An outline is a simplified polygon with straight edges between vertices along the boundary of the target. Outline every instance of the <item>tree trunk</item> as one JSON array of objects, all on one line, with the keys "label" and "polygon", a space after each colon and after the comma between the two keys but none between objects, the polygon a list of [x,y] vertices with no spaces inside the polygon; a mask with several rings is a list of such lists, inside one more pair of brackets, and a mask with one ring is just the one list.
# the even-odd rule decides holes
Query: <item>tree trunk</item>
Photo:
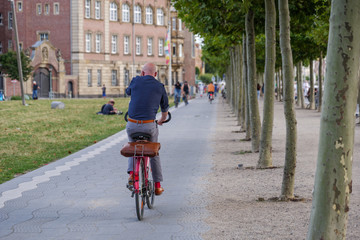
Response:
[{"label": "tree trunk", "polygon": [[251,134],[252,148],[252,152],[259,152],[260,136],[260,130],[261,126],[257,95],[256,65],[255,41],[254,18],[254,14],[251,8],[246,15],[246,24],[247,46],[248,70],[248,89],[250,109],[250,116]]},{"label": "tree trunk", "polygon": [[300,107],[298,106],[300,106],[300,102],[301,102],[299,97],[300,95],[301,88],[299,87],[300,85],[300,81],[299,66],[299,62],[296,66],[296,106]]},{"label": "tree trunk", "polygon": [[230,64],[231,82],[231,108],[233,113],[235,113],[235,86],[234,65],[234,51],[233,47],[231,47],[230,52]]},{"label": "tree trunk", "polygon": [[310,98],[309,96],[310,100],[310,109],[313,110],[315,109],[315,105],[314,92],[314,79],[313,74],[314,76],[313,66],[313,62],[314,61],[310,60]]},{"label": "tree trunk", "polygon": [[276,100],[280,101],[279,100],[279,88],[280,90],[279,85],[279,71],[277,71],[276,74],[275,78],[276,84]]},{"label": "tree trunk", "polygon": [[285,163],[281,194],[282,198],[288,199],[294,197],[294,185],[296,162],[296,139],[297,133],[296,120],[294,106],[294,86],[293,81],[294,77],[293,70],[293,61],[290,40],[290,20],[288,4],[288,0],[279,0],[279,10],[280,32],[280,45],[282,56],[282,64],[285,94],[284,99],[284,110],[286,122],[286,142]]},{"label": "tree trunk", "polygon": [[230,106],[231,108],[231,100],[230,102],[231,96],[231,70],[230,72],[231,68],[232,67],[228,66],[226,78],[226,86],[225,84],[226,92],[226,101]]},{"label": "tree trunk", "polygon": [[259,168],[264,168],[272,166],[272,134],[273,130],[274,108],[274,78],[275,72],[276,50],[276,15],[275,0],[265,0],[265,13],[266,11],[265,22],[266,45],[265,80],[265,86],[263,114],[263,119],[261,132],[260,149],[259,160],[257,166]]},{"label": "tree trunk", "polygon": [[354,116],[356,105],[358,86],[358,77],[360,45],[360,1],[355,0],[332,1],[328,42],[327,65],[324,97],[323,106],[320,123],[320,135],[318,157],[315,180],[314,196],[313,196],[311,217],[307,239],[346,239],[346,234],[347,222],[349,207],[349,199],[352,188],[352,163],[354,143],[354,129],[355,125]]},{"label": "tree trunk", "polygon": [[236,63],[237,69],[237,81],[238,91],[237,96],[238,104],[237,102],[238,112],[238,122],[240,126],[240,130],[244,128],[244,120],[242,117],[242,110],[243,112],[242,103],[242,99],[243,101],[242,94],[242,90],[243,92],[242,85],[242,60],[241,56],[242,54],[241,52],[242,50],[240,45],[237,45],[235,49],[236,49],[236,53],[237,65]]},{"label": "tree trunk", "polygon": [[233,108],[235,116],[237,116],[237,84],[236,66],[236,50],[234,46],[233,48]]},{"label": "tree trunk", "polygon": [[318,93],[318,109],[317,107],[318,112],[321,112],[322,94],[323,96],[322,89],[322,52],[320,52],[319,69],[319,78],[318,91],[317,95]]},{"label": "tree trunk", "polygon": [[280,76],[279,74],[280,78],[279,77],[280,84],[280,101],[283,101],[284,93],[283,74],[282,69],[280,69]]},{"label": "tree trunk", "polygon": [[300,101],[301,107],[303,110],[305,107],[304,95],[302,76],[302,63],[301,60],[298,64],[298,71],[299,79],[298,86],[297,86],[299,90],[298,101]]},{"label": "tree trunk", "polygon": [[251,135],[250,116],[250,109],[248,89],[248,76],[247,67],[248,69],[247,60],[247,43],[246,38],[243,34],[243,81],[245,104],[245,129],[246,133],[245,140],[249,140],[251,139]]}]

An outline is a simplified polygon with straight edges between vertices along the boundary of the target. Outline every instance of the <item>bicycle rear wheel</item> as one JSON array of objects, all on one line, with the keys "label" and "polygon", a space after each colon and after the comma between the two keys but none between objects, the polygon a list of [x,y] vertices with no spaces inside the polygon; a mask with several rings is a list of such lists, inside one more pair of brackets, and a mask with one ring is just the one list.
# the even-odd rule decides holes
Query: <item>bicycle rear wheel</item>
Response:
[{"label": "bicycle rear wheel", "polygon": [[135,201],[137,217],[140,222],[143,218],[145,201],[145,195],[146,193],[144,192],[145,186],[144,170],[143,165],[143,160],[142,158],[139,168],[139,187],[138,191],[135,194]]}]

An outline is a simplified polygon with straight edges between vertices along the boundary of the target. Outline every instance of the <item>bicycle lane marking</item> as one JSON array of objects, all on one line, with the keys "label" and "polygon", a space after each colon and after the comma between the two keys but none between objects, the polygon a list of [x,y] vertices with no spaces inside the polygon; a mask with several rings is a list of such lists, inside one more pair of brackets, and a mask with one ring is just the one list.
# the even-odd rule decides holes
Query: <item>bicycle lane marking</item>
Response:
[{"label": "bicycle lane marking", "polygon": [[127,139],[127,135],[124,129],[123,131],[120,132],[120,137],[113,140],[103,145],[92,150],[85,154],[83,154],[79,157],[75,157],[73,160],[66,162],[62,165],[55,167],[55,169],[47,171],[42,175],[33,177],[32,180],[18,184],[18,187],[10,190],[5,191],[1,194],[0,201],[0,209],[4,207],[6,201],[13,200],[22,196],[22,193],[26,191],[36,189],[38,184],[50,181],[50,177],[58,176],[62,174],[62,172],[71,170],[71,168],[89,160],[124,140]]}]

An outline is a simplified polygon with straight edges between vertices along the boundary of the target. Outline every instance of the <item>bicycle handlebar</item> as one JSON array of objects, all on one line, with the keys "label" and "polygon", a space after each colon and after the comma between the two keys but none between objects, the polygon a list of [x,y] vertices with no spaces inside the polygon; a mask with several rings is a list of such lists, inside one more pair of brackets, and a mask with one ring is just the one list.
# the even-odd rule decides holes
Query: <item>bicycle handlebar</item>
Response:
[{"label": "bicycle handlebar", "polygon": [[[166,123],[170,121],[171,119],[171,114],[172,113],[168,112],[168,118],[162,123]],[[128,113],[127,111],[124,117],[124,119],[127,123],[128,121]],[[154,121],[157,122],[157,120]]]},{"label": "bicycle handlebar", "polygon": [[171,119],[171,114],[172,113],[168,112],[168,118],[162,123],[166,123],[170,121]]}]

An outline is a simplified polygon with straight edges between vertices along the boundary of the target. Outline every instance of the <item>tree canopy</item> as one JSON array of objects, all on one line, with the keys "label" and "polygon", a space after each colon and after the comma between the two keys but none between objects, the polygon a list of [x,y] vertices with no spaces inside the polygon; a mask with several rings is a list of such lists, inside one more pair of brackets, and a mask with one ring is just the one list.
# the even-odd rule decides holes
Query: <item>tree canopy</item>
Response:
[{"label": "tree canopy", "polygon": [[[20,80],[17,62],[17,56],[16,52],[12,51],[8,52],[0,55],[0,70],[5,73],[12,79]],[[23,75],[23,81],[27,81],[33,69],[31,65],[30,66],[31,61],[29,57],[27,57],[22,51],[21,53],[21,59]]]}]

